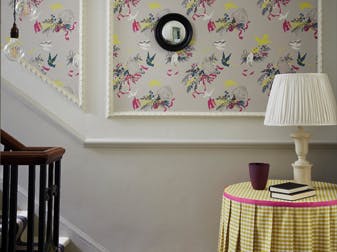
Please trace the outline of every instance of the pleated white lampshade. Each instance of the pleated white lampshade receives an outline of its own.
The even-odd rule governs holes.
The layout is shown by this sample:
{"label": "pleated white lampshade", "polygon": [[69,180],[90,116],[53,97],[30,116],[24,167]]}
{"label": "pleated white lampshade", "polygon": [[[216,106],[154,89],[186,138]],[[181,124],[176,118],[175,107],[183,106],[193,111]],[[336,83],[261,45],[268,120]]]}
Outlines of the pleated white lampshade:
{"label": "pleated white lampshade", "polygon": [[327,75],[322,73],[294,73],[292,74],[280,74],[275,77],[268,102],[265,117],[264,124],[272,126],[308,126],[331,125],[337,125],[337,109],[335,97]]}

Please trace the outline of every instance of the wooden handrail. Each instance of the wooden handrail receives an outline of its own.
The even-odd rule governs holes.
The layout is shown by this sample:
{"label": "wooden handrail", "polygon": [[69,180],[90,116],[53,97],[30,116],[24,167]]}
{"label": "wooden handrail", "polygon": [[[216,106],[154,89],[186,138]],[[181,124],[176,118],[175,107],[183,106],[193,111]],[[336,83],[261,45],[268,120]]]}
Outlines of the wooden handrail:
{"label": "wooden handrail", "polygon": [[1,128],[1,144],[7,147],[12,150],[23,150],[26,146],[20,142],[3,130]]}
{"label": "wooden handrail", "polygon": [[0,165],[33,165],[48,164],[56,161],[62,158],[63,154],[65,153],[65,149],[60,147],[28,147],[23,144],[10,135],[8,133],[1,129],[1,142],[6,148],[12,151],[0,151]]}
{"label": "wooden handrail", "polygon": [[1,152],[0,163],[2,165],[33,165],[48,164],[56,161],[60,159],[61,159],[65,151],[65,149],[58,147],[53,147],[44,151],[4,151]]}

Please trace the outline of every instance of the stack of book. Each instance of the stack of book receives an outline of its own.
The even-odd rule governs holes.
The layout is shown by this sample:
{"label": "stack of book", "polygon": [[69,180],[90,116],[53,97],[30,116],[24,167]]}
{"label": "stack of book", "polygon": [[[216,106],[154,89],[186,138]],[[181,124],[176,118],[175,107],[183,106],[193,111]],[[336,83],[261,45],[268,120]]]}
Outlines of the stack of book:
{"label": "stack of book", "polygon": [[313,196],[317,195],[316,194],[315,190],[309,186],[304,184],[300,184],[292,182],[287,182],[285,183],[273,185],[269,187],[270,195],[270,197],[284,200],[293,201]]}

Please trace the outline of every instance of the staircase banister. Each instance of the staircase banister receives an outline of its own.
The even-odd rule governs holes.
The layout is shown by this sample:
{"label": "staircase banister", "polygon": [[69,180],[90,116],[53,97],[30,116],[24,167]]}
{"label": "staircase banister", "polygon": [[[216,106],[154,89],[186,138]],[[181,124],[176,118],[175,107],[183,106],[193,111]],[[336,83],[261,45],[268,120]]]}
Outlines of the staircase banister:
{"label": "staircase banister", "polygon": [[[25,151],[27,150],[21,151],[4,151],[0,152],[0,164],[3,165],[30,165],[49,164],[58,160],[60,160],[65,152],[65,149],[60,147],[51,147],[45,150],[40,150],[34,151],[36,150]],[[40,147],[37,148],[40,149]]]}
{"label": "staircase banister", "polygon": [[1,144],[12,150],[16,150],[15,151],[19,150],[23,150],[26,146],[13,137],[5,131],[1,129]]}
{"label": "staircase banister", "polygon": [[[34,225],[36,174],[36,166],[40,164],[39,175],[39,207],[38,230],[38,242],[37,247],[39,251],[43,252],[50,247],[54,248],[59,247],[59,230],[60,208],[61,164],[61,160],[66,150],[61,147],[34,147],[26,146],[1,129],[1,143],[4,148],[0,153],[0,163],[3,167],[3,183],[2,212],[1,221],[2,225],[1,236],[2,251],[13,252],[20,250],[20,248],[25,251],[35,251],[34,236]],[[28,195],[27,242],[22,243],[18,243],[17,233],[17,200],[18,184],[19,166],[28,166]]]}

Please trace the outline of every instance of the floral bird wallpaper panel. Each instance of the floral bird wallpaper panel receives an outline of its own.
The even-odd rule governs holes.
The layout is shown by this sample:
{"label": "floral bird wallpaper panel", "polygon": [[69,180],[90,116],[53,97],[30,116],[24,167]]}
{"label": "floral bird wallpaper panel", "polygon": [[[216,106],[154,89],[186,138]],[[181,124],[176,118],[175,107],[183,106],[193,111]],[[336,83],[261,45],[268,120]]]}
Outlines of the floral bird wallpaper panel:
{"label": "floral bird wallpaper panel", "polygon": [[[82,4],[81,0],[75,0],[71,1],[63,0],[17,0],[15,8],[16,12],[16,23],[19,29],[19,40],[24,49],[25,54],[20,63],[33,73],[52,86],[64,95],[82,107],[82,56],[81,49]],[[13,16],[14,0],[2,0],[2,24],[1,39],[2,47],[9,39],[9,32],[13,22]]]}
{"label": "floral bird wallpaper panel", "polygon": [[[108,115],[121,114],[170,114],[189,113],[212,114],[223,113],[244,114],[264,112],[275,75],[281,73],[318,72],[318,39],[319,35],[318,0],[169,0],[110,0],[110,57],[108,96]],[[188,18],[193,28],[192,42],[185,48],[177,52],[170,52],[159,47],[154,36],[154,29],[160,17],[168,13],[179,13]]]}

